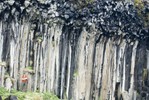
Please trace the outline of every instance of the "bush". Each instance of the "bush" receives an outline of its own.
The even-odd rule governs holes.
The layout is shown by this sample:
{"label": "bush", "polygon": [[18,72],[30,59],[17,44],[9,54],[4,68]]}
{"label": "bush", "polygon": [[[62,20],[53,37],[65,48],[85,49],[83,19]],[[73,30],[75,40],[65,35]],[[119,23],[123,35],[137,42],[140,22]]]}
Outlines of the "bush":
{"label": "bush", "polygon": [[12,95],[17,96],[18,100],[59,100],[59,98],[55,95],[52,93],[47,92],[43,93],[33,92],[24,92],[18,91],[14,89],[12,89],[10,93],[3,87],[0,87],[0,95],[1,95],[3,100],[9,96],[10,95]]}
{"label": "bush", "polygon": [[48,93],[43,93],[43,100],[50,100],[48,99],[53,100],[59,100],[59,98],[55,95],[52,93],[50,93],[46,92]]}

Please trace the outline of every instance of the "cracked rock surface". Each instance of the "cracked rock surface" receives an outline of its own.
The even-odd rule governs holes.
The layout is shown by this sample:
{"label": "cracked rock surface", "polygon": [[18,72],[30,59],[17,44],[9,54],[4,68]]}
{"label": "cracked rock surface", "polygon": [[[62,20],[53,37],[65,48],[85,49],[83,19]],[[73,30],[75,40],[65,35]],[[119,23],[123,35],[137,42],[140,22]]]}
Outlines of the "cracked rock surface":
{"label": "cracked rock surface", "polygon": [[6,87],[6,76],[12,80],[12,88],[19,90],[21,90],[21,77],[24,71],[28,73],[28,80],[27,91],[37,91],[44,92],[46,91],[54,93],[61,99],[76,100],[149,100],[149,35],[148,20],[149,6],[148,1],[142,0],[143,5],[141,9],[136,7],[136,3],[130,0],[96,0],[90,3],[79,4],[82,0],[78,1],[70,0],[0,0],[0,86]]}

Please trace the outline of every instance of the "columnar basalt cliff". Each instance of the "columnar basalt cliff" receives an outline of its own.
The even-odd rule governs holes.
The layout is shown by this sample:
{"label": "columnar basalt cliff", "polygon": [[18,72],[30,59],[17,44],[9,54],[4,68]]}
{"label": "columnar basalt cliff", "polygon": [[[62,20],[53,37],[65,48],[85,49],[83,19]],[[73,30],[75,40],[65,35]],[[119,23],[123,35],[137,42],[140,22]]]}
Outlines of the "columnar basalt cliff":
{"label": "columnar basalt cliff", "polygon": [[[22,76],[23,72],[27,72],[29,77],[27,89],[29,91],[38,91],[43,92],[47,91],[55,93],[60,99],[77,100],[149,100],[149,43],[149,32],[148,26],[145,22],[143,17],[138,14],[137,8],[131,0],[120,1],[106,0],[100,0],[89,3],[89,2],[83,5],[75,3],[71,0],[46,0],[48,1],[40,0],[6,0],[2,1],[0,0],[0,86],[5,87],[5,78],[10,77],[13,83],[12,88],[19,90],[21,90],[21,81],[20,77]],[[144,16],[148,16],[149,8],[147,1],[144,1],[143,7],[140,12]]]}

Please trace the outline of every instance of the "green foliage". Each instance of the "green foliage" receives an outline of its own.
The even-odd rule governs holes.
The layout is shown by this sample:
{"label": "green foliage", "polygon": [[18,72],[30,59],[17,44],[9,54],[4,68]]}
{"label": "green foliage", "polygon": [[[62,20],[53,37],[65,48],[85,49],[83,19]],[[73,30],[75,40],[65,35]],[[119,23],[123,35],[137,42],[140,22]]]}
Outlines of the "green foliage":
{"label": "green foliage", "polygon": [[79,74],[77,69],[75,69],[73,76],[76,77],[79,75]]}
{"label": "green foliage", "polygon": [[32,59],[31,61],[30,59],[29,64],[32,65],[33,63]]}
{"label": "green foliage", "polygon": [[139,16],[142,16],[141,11],[143,10],[144,6],[143,2],[140,0],[134,0],[134,4],[137,10],[137,12]]}
{"label": "green foliage", "polygon": [[144,6],[143,2],[141,1],[143,0],[134,0],[135,7],[136,6],[140,8],[143,8]]}
{"label": "green foliage", "polygon": [[146,84],[144,83],[148,78],[148,69],[143,69],[143,73],[142,77],[143,81],[143,86]]}
{"label": "green foliage", "polygon": [[23,92],[19,92],[15,90],[12,90],[10,94],[4,87],[0,87],[0,94],[2,97],[2,99],[4,99],[8,97],[9,95],[13,95],[17,96],[19,100],[25,100],[23,99],[25,95]]}
{"label": "green foliage", "polygon": [[25,68],[24,71],[27,72],[34,73],[33,67],[31,66],[29,66]]}
{"label": "green foliage", "polygon": [[5,91],[7,90],[2,87],[0,87],[0,96],[1,94],[2,98],[6,98],[8,95],[8,91]]}
{"label": "green foliage", "polygon": [[67,100],[67,94],[65,89],[64,95],[64,99]]}
{"label": "green foliage", "polygon": [[37,40],[38,43],[41,43],[43,41],[42,37],[38,36],[36,40]]}
{"label": "green foliage", "polygon": [[27,68],[26,66],[26,69],[33,70],[33,67],[32,66],[28,66]]}
{"label": "green foliage", "polygon": [[143,69],[143,76],[142,74],[143,80],[146,80],[148,76],[148,69]]}
{"label": "green foliage", "polygon": [[86,0],[86,3],[89,4],[93,3],[94,0]]}
{"label": "green foliage", "polygon": [[43,100],[59,100],[59,98],[55,95],[52,93],[50,93],[46,92],[48,93],[43,93]]}
{"label": "green foliage", "polygon": [[85,0],[85,3],[81,3],[85,5],[83,6],[86,6],[93,3],[95,0]]}
{"label": "green foliage", "polygon": [[13,89],[13,91],[12,89],[10,94],[4,87],[0,87],[0,95],[1,95],[3,100],[9,96],[10,95],[14,95],[18,97],[18,100],[59,100],[59,98],[55,95],[52,93],[45,92],[45,93],[31,92],[24,92],[18,91]]}
{"label": "green foliage", "polygon": [[142,0],[134,0],[134,4],[137,11],[138,16],[142,19],[143,22],[145,27],[149,26],[149,13],[142,14],[142,10],[143,11],[145,7],[145,3],[142,2]]}
{"label": "green foliage", "polygon": [[99,100],[103,100],[102,95],[100,93]]}
{"label": "green foliage", "polygon": [[55,47],[55,44],[53,40],[52,42],[52,46]]}

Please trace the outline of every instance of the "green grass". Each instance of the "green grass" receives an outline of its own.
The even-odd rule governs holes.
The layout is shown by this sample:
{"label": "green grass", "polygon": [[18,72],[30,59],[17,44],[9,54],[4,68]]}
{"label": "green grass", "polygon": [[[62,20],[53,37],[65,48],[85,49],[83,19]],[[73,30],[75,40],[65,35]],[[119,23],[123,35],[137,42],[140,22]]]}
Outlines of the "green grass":
{"label": "green grass", "polygon": [[33,70],[33,67],[32,66],[28,66],[27,68],[26,66],[26,69],[31,70]]}
{"label": "green grass", "polygon": [[23,92],[15,90],[11,90],[11,93],[8,92],[5,88],[1,87],[0,88],[0,95],[1,95],[3,100],[9,96],[10,95],[14,95],[18,97],[18,100],[59,100],[59,98],[55,95],[52,93],[46,92],[46,93],[32,92]]}
{"label": "green grass", "polygon": [[59,100],[59,98],[55,95],[52,93],[51,93],[45,92],[47,93],[43,93],[43,100],[49,100],[50,97],[50,100]]}

